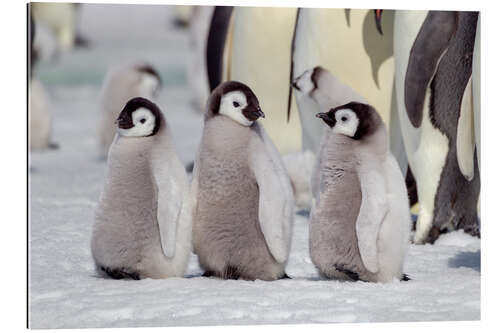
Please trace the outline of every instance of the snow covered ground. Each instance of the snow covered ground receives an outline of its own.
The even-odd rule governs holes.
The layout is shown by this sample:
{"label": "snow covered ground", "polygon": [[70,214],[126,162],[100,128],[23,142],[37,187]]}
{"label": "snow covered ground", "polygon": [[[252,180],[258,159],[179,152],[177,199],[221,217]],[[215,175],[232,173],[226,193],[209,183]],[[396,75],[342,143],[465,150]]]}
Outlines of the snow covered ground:
{"label": "snow covered ground", "polygon": [[84,5],[82,20],[83,32],[93,41],[93,47],[64,55],[56,63],[44,62],[35,73],[45,84],[51,95],[54,119],[53,140],[60,144],[59,150],[31,154],[31,195],[30,256],[30,327],[35,328],[120,327],[151,326],[245,324],[459,320],[480,320],[480,241],[461,232],[443,235],[435,245],[411,245],[405,270],[413,281],[382,284],[320,280],[309,257],[307,218],[296,215],[291,255],[286,271],[293,279],[271,282],[225,281],[200,277],[201,271],[193,254],[185,278],[158,280],[125,281],[99,278],[95,273],[90,253],[90,235],[94,212],[107,166],[97,159],[96,132],[98,108],[98,94],[105,71],[112,63],[138,58],[148,60],[159,68],[165,84],[159,100],[174,132],[174,138],[184,163],[192,161],[201,134],[202,116],[191,109],[184,69],[189,57],[187,32],[168,30],[168,8],[163,6],[114,6]]}

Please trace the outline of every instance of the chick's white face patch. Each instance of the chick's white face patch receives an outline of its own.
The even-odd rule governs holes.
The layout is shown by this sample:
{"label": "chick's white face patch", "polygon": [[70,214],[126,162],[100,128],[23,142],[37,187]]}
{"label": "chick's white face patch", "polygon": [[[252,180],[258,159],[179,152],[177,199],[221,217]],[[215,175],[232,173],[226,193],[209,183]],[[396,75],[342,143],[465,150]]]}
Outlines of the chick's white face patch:
{"label": "chick's white face patch", "polygon": [[333,128],[333,132],[345,135],[351,137],[353,137],[357,130],[359,123],[359,119],[356,114],[356,113],[349,109],[341,109],[335,112],[336,125]]}
{"label": "chick's white face patch", "polygon": [[134,126],[128,129],[123,129],[118,127],[118,131],[120,135],[130,137],[144,137],[150,135],[153,131],[155,127],[155,117],[149,109],[145,108],[139,108],[132,113],[132,119]]}
{"label": "chick's white face patch", "polygon": [[219,110],[219,114],[224,115],[230,118],[240,124],[244,126],[249,126],[253,124],[253,122],[249,120],[244,116],[242,112],[248,104],[246,97],[241,91],[232,91],[222,96]]}

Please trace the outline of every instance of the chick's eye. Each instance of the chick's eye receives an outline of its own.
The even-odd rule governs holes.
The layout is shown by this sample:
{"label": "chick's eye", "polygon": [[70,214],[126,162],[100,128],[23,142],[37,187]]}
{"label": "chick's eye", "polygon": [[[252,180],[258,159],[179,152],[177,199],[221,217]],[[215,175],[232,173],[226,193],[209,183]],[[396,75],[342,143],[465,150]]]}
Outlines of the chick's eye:
{"label": "chick's eye", "polygon": [[342,116],[341,119],[341,121],[345,122],[346,121],[349,119],[345,116]]}
{"label": "chick's eye", "polygon": [[235,107],[239,107],[240,105],[238,102],[234,101],[233,102],[233,106]]}
{"label": "chick's eye", "polygon": [[145,123],[146,121],[145,117],[144,119],[143,117],[141,120],[140,118],[140,123]]}

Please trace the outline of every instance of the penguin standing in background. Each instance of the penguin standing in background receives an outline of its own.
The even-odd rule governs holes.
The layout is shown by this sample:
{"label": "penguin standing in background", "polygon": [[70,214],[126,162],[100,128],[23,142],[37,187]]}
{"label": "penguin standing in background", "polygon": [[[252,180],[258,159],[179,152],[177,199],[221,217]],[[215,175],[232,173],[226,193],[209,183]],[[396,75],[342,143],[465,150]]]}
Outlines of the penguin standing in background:
{"label": "penguin standing in background", "polygon": [[35,2],[30,5],[36,22],[42,23],[51,29],[55,35],[57,40],[58,50],[63,52],[71,50],[75,46],[76,12],[76,6],[72,3],[51,3]]}
{"label": "penguin standing in background", "polygon": [[257,98],[249,87],[239,82],[229,81],[223,83],[213,91],[208,102],[202,139],[195,162],[191,192],[194,199],[193,251],[198,255],[200,265],[205,271],[204,276],[214,276],[225,279],[266,280],[274,280],[287,277],[284,270],[290,252],[294,206],[292,187],[281,158],[278,152],[257,119],[264,116]]}
{"label": "penguin standing in background", "polygon": [[480,42],[481,38],[480,27],[480,14],[478,14],[477,26],[475,38],[473,55],[472,74],[472,95],[473,103],[474,123],[475,145],[476,146],[479,169],[481,169],[481,153],[480,136],[481,138],[480,124],[481,102],[480,97],[481,78],[480,67],[481,61]]}
{"label": "penguin standing in background", "polygon": [[79,21],[81,21],[83,4],[81,3],[73,3],[75,14],[75,21],[74,25],[75,33],[74,41],[75,47],[81,47],[83,48],[88,47],[91,45],[91,41],[86,37],[84,36],[78,26]]}
{"label": "penguin standing in background", "polygon": [[207,72],[206,61],[206,51],[208,35],[214,7],[212,6],[193,6],[191,23],[189,26],[189,33],[190,47],[192,52],[191,56],[191,60],[188,66],[187,72],[188,82],[191,90],[194,96],[192,101],[195,109],[201,112],[203,111],[206,101],[210,95]]}
{"label": "penguin standing in background", "polygon": [[330,133],[325,146],[319,158],[319,195],[311,211],[310,224],[310,252],[312,260],[322,276],[329,278],[378,282],[389,282],[395,279],[407,279],[402,272],[409,241],[409,234],[411,221],[404,179],[395,159],[389,150],[387,132],[383,122],[374,108],[366,104],[352,102],[316,115],[328,125]]}
{"label": "penguin standing in background", "polygon": [[51,105],[48,94],[40,81],[33,78],[30,80],[29,91],[29,97],[30,95],[29,104],[29,147],[30,151],[50,149],[57,149],[59,146],[51,141],[52,121],[52,117],[50,111]]}
{"label": "penguin standing in background", "polygon": [[[481,126],[481,96],[480,91],[481,83],[480,85],[481,77],[480,70],[481,58],[480,41],[481,37],[480,28],[480,13],[478,19],[475,40],[474,46],[472,76],[472,93],[474,121],[475,149],[476,148],[478,162],[479,172],[481,172]],[[477,209],[479,218],[481,216],[480,197],[479,195],[478,201],[478,205]]]}
{"label": "penguin standing in background", "polygon": [[233,6],[215,6],[210,24],[206,48],[206,67],[210,93],[220,84],[224,81],[228,80],[228,68],[229,66],[228,55],[231,49],[232,33],[232,28]]}
{"label": "penguin standing in background", "polygon": [[[290,120],[287,124],[287,117],[284,111],[288,106],[288,98],[290,67],[290,49],[297,8],[248,7],[216,7],[214,14],[214,18],[212,22],[214,33],[210,32],[207,47],[207,69],[209,73],[210,85],[212,89],[223,80],[233,80],[245,82],[254,88],[263,109],[268,110],[264,127],[281,154],[301,151],[301,135],[300,122],[293,106]],[[227,58],[223,55],[227,51]]]}
{"label": "penguin standing in background", "polygon": [[98,271],[115,279],[128,278],[132,279],[177,277],[182,276],[186,268],[191,250],[191,229],[192,207],[187,176],[183,166],[176,154],[169,129],[162,113],[156,105],[147,99],[137,97],[128,101],[117,119],[117,133],[109,152],[107,178],[97,208],[91,243],[92,255]]}
{"label": "penguin standing in background", "polygon": [[29,111],[28,115],[29,123],[29,129],[28,133],[29,137],[29,150],[32,151],[58,148],[58,145],[51,141],[52,121],[52,117],[50,112],[51,106],[49,96],[41,82],[33,77],[34,71],[34,66],[38,59],[37,53],[34,48],[34,40],[36,32],[35,24],[31,12],[31,7],[28,7],[30,12],[29,14],[30,18],[29,35],[30,40],[29,57],[30,61],[29,66],[29,74],[30,78],[29,87]]}
{"label": "penguin standing in background", "polygon": [[[378,110],[385,124],[389,126],[391,114],[395,108],[393,86],[394,70],[393,47],[393,22],[394,10],[384,10],[384,15],[380,17],[380,11],[354,9],[300,8],[297,13],[294,35],[292,45],[290,79],[292,83],[304,72],[315,67],[320,66],[330,72],[339,82]],[[312,120],[309,108],[300,101],[300,92],[296,89],[295,94],[300,115],[303,137],[303,150],[308,149],[317,151],[322,131],[316,131],[316,121]],[[395,149],[401,164],[402,170],[406,170],[405,152],[400,149]],[[402,137],[395,127],[391,136],[396,142]]]}
{"label": "penguin standing in background", "polygon": [[150,65],[143,63],[134,63],[119,66],[111,69],[106,75],[101,92],[100,102],[101,114],[98,125],[98,134],[99,154],[101,158],[105,158],[115,135],[115,122],[121,110],[120,107],[133,97],[143,97],[149,99],[155,99],[161,87],[161,79],[157,71]]}
{"label": "penguin standing in background", "polygon": [[319,151],[322,134],[327,129],[315,118],[317,113],[324,112],[328,110],[352,101],[361,102],[365,102],[365,99],[351,88],[342,82],[327,70],[319,65],[313,68],[309,68],[301,74],[294,80],[292,85],[295,91],[296,99],[300,112],[301,121],[303,129],[302,144],[303,150],[308,150],[314,152],[315,154]]}
{"label": "penguin standing in background", "polygon": [[395,80],[399,118],[409,164],[416,181],[420,207],[415,236],[415,243],[434,242],[442,231],[460,229],[475,236],[480,234],[477,213],[477,207],[480,185],[478,162],[474,147],[472,88],[473,56],[478,16],[478,12],[434,11],[403,11],[396,11],[394,32]]}

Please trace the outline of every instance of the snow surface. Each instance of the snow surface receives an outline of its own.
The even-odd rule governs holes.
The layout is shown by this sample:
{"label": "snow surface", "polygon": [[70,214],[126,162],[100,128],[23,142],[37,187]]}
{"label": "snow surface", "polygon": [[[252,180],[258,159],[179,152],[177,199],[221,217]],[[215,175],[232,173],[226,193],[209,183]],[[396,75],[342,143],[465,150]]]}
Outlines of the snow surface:
{"label": "snow surface", "polygon": [[201,135],[202,116],[191,109],[190,94],[187,88],[185,67],[189,60],[188,32],[168,30],[169,8],[162,6],[84,5],[81,21],[83,33],[93,41],[93,47],[63,55],[55,62],[47,62],[40,65],[35,74],[46,84],[52,98],[54,121],[53,140],[61,145],[60,150],[33,153],[31,157],[30,180],[31,187],[30,252],[30,327],[38,328],[117,327],[246,324],[460,320],[480,320],[480,241],[461,232],[444,235],[433,245],[411,245],[405,271],[413,280],[386,284],[328,281],[320,279],[309,257],[307,217],[296,215],[291,253],[286,271],[293,279],[270,282],[228,281],[202,277],[196,256],[192,255],[185,278],[131,281],[104,279],[96,276],[90,253],[90,239],[94,210],[102,187],[106,164],[97,159],[96,129],[98,109],[98,94],[105,71],[111,64],[138,58],[149,60],[160,69],[165,85],[159,99],[174,133],[175,141],[184,164],[192,161]]}

